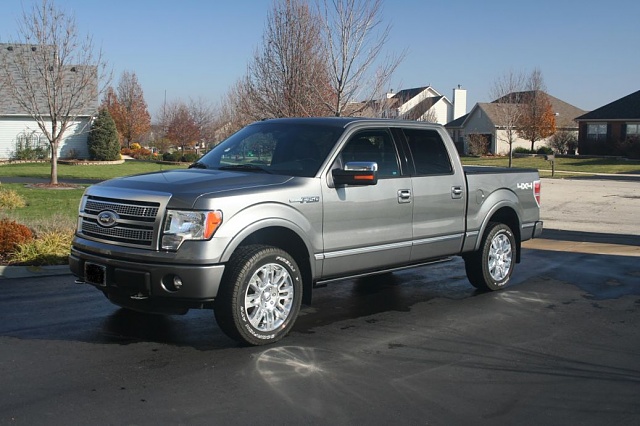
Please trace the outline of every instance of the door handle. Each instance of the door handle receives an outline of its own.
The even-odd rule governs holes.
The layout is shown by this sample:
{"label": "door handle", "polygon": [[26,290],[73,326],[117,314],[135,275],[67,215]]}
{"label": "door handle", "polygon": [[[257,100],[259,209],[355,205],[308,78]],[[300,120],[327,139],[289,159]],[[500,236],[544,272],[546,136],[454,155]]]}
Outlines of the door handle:
{"label": "door handle", "polygon": [[407,189],[401,189],[403,190],[398,190],[398,203],[410,203],[411,201],[411,190]]}
{"label": "door handle", "polygon": [[461,199],[463,196],[463,191],[461,186],[453,186],[451,190],[451,195],[452,199]]}

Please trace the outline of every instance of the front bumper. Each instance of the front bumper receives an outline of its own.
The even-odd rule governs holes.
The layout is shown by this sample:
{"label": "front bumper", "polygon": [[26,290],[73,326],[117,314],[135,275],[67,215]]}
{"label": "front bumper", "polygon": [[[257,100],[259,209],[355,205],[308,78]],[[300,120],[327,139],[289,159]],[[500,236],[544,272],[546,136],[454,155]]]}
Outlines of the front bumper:
{"label": "front bumper", "polygon": [[[209,307],[217,295],[224,270],[224,264],[206,265],[194,265],[159,263],[144,263],[106,257],[82,251],[72,246],[69,262],[71,272],[82,282],[90,284],[101,290],[116,304],[134,309],[152,311],[154,306],[182,308]],[[179,277],[181,285],[175,286],[175,277]]]}

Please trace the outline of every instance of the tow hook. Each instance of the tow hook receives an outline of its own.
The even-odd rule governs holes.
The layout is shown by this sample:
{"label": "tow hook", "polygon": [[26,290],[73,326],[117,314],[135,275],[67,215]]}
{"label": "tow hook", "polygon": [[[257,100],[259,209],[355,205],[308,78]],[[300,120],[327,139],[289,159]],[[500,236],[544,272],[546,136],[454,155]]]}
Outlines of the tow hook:
{"label": "tow hook", "polygon": [[132,295],[131,294],[130,299],[137,300],[145,300],[149,298],[149,296],[142,293],[136,293],[138,294]]}

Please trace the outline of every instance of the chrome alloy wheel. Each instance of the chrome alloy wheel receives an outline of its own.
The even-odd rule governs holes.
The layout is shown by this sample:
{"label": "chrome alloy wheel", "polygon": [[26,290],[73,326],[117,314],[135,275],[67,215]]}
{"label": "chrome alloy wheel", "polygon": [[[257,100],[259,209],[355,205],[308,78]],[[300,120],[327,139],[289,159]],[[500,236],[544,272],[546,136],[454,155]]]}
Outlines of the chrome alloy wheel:
{"label": "chrome alloy wheel", "polygon": [[249,321],[254,328],[262,332],[270,332],[276,330],[283,324],[290,314],[294,298],[294,288],[291,275],[283,266],[273,263],[262,265],[251,277],[245,295],[245,308]]}
{"label": "chrome alloy wheel", "polygon": [[488,267],[491,277],[497,282],[501,281],[507,277],[511,268],[512,258],[512,248],[509,237],[503,233],[497,233],[492,240],[488,258]]}

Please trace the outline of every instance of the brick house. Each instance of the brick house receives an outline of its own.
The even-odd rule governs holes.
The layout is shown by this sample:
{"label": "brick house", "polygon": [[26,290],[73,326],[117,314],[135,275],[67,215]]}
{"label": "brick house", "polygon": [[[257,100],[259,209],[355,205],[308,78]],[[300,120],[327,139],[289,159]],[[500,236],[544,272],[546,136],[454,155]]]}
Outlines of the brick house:
{"label": "brick house", "polygon": [[576,118],[579,126],[578,139],[580,155],[620,155],[634,157],[640,156],[640,90],[639,90]]}

